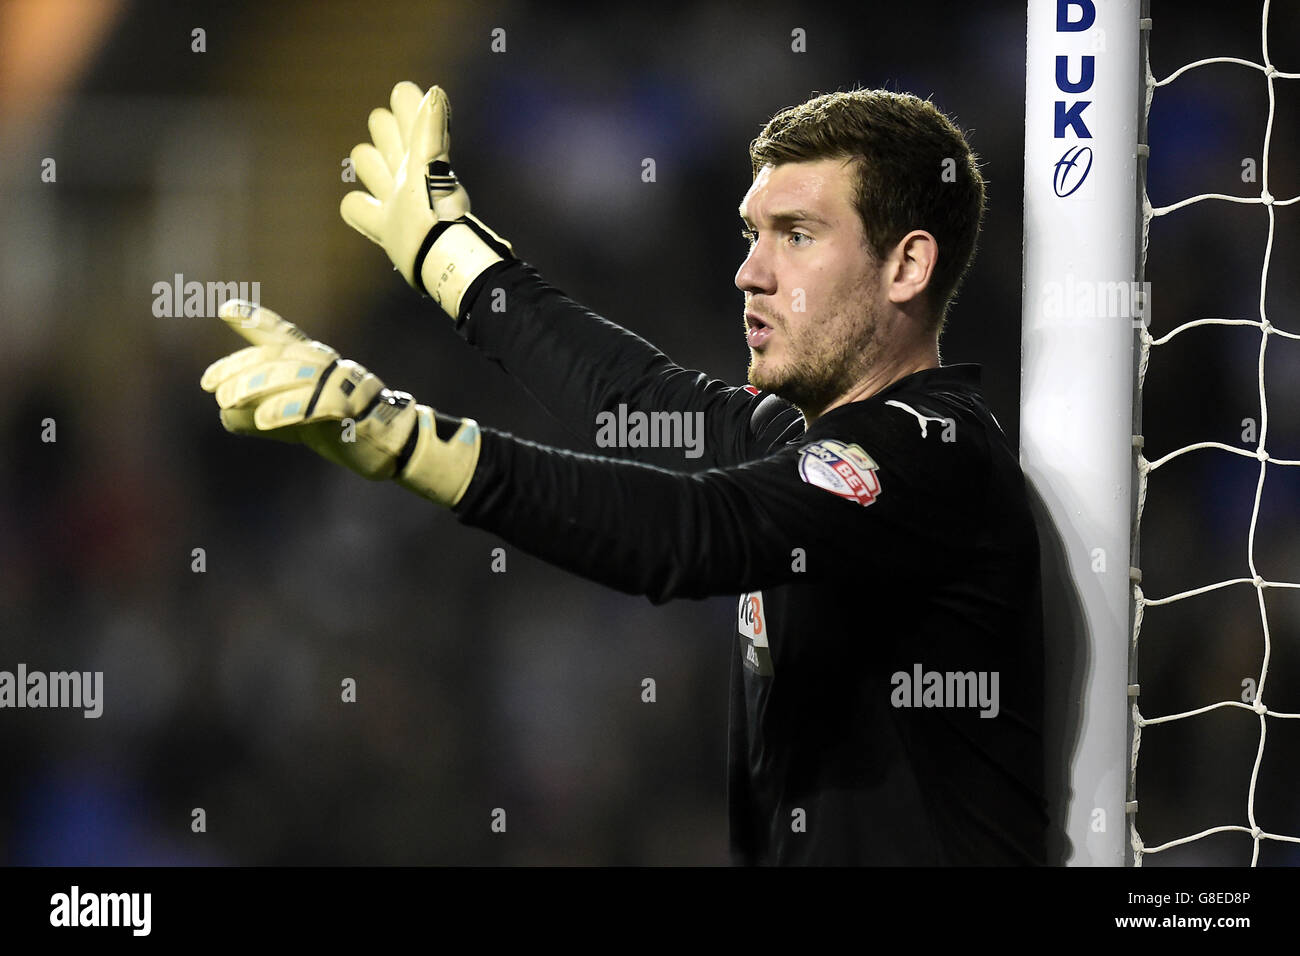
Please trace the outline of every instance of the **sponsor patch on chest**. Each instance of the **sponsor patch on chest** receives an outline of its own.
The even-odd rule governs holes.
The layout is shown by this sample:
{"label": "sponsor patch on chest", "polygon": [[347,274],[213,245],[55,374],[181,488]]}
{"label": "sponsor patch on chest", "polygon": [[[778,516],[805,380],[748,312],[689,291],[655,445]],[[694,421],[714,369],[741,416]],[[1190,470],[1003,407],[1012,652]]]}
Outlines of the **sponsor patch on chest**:
{"label": "sponsor patch on chest", "polygon": [[742,655],[746,668],[762,676],[771,676],[773,672],[771,653],[768,638],[768,626],[762,592],[758,591],[740,595],[738,609],[738,632],[742,647]]}
{"label": "sponsor patch on chest", "polygon": [[803,481],[864,506],[872,504],[882,491],[877,473],[878,465],[858,444],[848,444],[835,440],[826,440],[809,445],[802,449],[798,463],[799,476]]}

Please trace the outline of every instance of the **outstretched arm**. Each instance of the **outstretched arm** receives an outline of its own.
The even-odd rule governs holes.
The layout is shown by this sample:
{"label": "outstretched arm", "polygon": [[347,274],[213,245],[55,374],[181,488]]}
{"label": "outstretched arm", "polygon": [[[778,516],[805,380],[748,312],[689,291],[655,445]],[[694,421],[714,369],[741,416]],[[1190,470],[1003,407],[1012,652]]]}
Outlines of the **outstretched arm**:
{"label": "outstretched arm", "polygon": [[677,470],[738,463],[802,433],[803,423],[798,411],[774,396],[762,396],[681,367],[640,337],[589,311],[543,282],[534,269],[516,259],[511,245],[470,213],[469,197],[450,166],[450,107],[444,92],[436,86],[423,95],[415,84],[403,81],[393,89],[390,109],[375,109],[368,120],[373,143],[361,143],[351,153],[359,177],[370,192],[354,191],[344,198],[341,209],[344,220],[382,247],[407,281],[452,316],[465,339],[513,377],[579,439],[605,455],[649,462]]}
{"label": "outstretched arm", "polygon": [[[851,577],[877,566],[919,573],[932,569],[954,529],[953,521],[929,520],[956,501],[954,452],[918,433],[911,415],[872,416],[865,405],[825,415],[800,441],[745,464],[692,474],[549,448],[478,427],[474,421],[441,415],[402,392],[391,391],[376,376],[262,307],[235,300],[222,307],[221,318],[252,344],[209,366],[201,384],[217,398],[226,430],[306,444],[322,456],[372,479],[391,479],[552,564],[629,593],[644,594],[654,601],[737,593],[830,574]],[[891,451],[887,460],[876,461],[854,440]],[[807,572],[791,563],[793,548],[804,549]],[[912,518],[927,515],[922,527]]]}

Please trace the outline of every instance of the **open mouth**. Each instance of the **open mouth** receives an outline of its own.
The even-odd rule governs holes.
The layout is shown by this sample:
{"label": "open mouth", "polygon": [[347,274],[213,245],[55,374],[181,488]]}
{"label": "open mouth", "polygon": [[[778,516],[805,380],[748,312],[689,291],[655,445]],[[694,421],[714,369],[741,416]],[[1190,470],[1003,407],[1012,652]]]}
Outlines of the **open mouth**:
{"label": "open mouth", "polygon": [[751,349],[761,348],[770,337],[773,332],[773,327],[753,312],[746,312],[745,316],[747,328],[747,342]]}

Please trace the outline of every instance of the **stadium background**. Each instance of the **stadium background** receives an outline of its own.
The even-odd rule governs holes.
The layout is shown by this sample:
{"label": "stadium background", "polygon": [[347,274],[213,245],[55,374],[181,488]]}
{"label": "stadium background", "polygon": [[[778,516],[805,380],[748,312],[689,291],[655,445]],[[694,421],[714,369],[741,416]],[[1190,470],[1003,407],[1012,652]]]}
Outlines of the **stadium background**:
{"label": "stadium background", "polygon": [[[1,379],[0,668],[103,670],[106,712],[98,721],[61,711],[0,711],[0,861],[9,864],[725,864],[726,668],[734,634],[733,598],[653,606],[564,574],[507,547],[507,573],[490,571],[496,541],[392,486],[370,485],[300,449],[227,436],[197,379],[208,363],[242,344],[213,318],[154,317],[154,282],[259,281],[261,301],[427,403],[536,440],[572,447],[567,434],[405,287],[381,253],[338,219],[342,162],[398,78],[447,88],[454,109],[452,158],[479,214],[560,289],[656,343],[678,362],[741,383],[746,359],[734,273],[744,253],[734,208],[750,182],[746,145],[772,113],[817,91],[881,85],[929,96],[968,130],[989,182],[989,209],[977,259],[941,345],[945,362],[980,362],[992,407],[1013,441],[1018,433],[1024,4],[886,4],[851,23],[831,4],[618,5],[603,13],[506,3],[140,3],[13,0],[0,6],[0,336],[7,367]],[[1204,452],[1154,476],[1144,524],[1144,590],[1154,597],[1244,573],[1255,463]],[[1243,194],[1241,160],[1260,156],[1268,100],[1258,72],[1211,67],[1155,95],[1150,186],[1156,205],[1208,190]],[[1258,723],[1242,711],[1147,731],[1141,765],[1142,830],[1149,844],[1244,818]],[[1266,221],[1261,208],[1204,204],[1153,224],[1150,262],[1156,335],[1196,316],[1256,314]],[[1253,590],[1243,587],[1146,615],[1142,707],[1149,716],[1240,696],[1242,678],[1258,675],[1262,643]],[[1256,417],[1256,331],[1218,328],[1189,335],[1157,356],[1148,378],[1148,457],[1198,439],[1241,445],[1242,418]],[[1158,77],[1201,55],[1260,56],[1257,4],[1156,3],[1153,59]],[[1270,468],[1256,546],[1266,578],[1300,579],[1299,470]],[[1295,784],[1300,722],[1271,720],[1255,808],[1266,830],[1300,834]],[[1270,452],[1300,459],[1300,348],[1276,338],[1269,349]],[[1272,593],[1271,707],[1300,713],[1300,596]],[[1298,212],[1280,208],[1268,291],[1271,320],[1296,330]],[[1299,88],[1280,82],[1270,184],[1278,198],[1296,195]],[[1231,833],[1147,860],[1147,865],[1249,862],[1250,839]],[[1281,69],[1300,70],[1300,28],[1293,6],[1276,4],[1271,42]],[[1297,862],[1296,854],[1267,843],[1260,863]],[[342,678],[357,679],[358,702],[340,703]],[[192,808],[207,811],[207,833],[190,832]],[[39,440],[44,417],[57,420],[57,443]],[[490,832],[495,807],[507,810],[507,833]],[[642,678],[656,679],[657,702],[641,702]],[[806,30],[807,53],[791,52],[792,29]],[[642,158],[656,159],[656,182],[641,181]],[[191,571],[192,548],[206,549],[206,572]],[[56,160],[56,182],[41,182],[43,158]],[[193,28],[205,30],[206,53],[191,52]],[[489,49],[495,27],[505,29],[506,52]]]}

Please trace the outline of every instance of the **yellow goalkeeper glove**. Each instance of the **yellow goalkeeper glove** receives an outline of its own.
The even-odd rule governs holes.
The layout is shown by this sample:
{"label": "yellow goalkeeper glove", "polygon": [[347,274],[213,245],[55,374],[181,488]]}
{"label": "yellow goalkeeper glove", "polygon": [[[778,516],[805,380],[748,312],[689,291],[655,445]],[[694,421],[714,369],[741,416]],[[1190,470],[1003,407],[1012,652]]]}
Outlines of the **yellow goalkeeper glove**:
{"label": "yellow goalkeeper glove", "polygon": [[450,107],[445,93],[436,85],[423,94],[417,85],[406,80],[394,86],[390,99],[392,110],[377,108],[368,116],[372,141],[359,144],[350,152],[354,170],[369,192],[357,190],[345,195],[339,208],[344,221],[383,248],[409,284],[433,298],[453,319],[459,319],[463,296],[475,278],[492,265],[514,255],[510,244],[470,213],[470,200],[450,167]]}
{"label": "yellow goalkeeper glove", "polygon": [[223,426],[230,432],[305,444],[322,456],[373,480],[395,479],[399,484],[440,504],[453,507],[460,499],[473,476],[480,448],[480,432],[474,420],[436,416],[430,407],[416,403],[410,394],[387,389],[382,381],[359,364],[342,358],[331,347],[314,340],[273,311],[242,300],[227,301],[218,315],[252,345],[214,362],[203,374],[200,386],[216,395]]}

